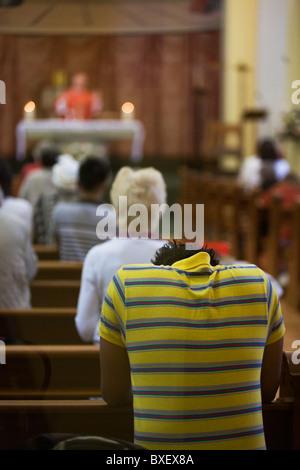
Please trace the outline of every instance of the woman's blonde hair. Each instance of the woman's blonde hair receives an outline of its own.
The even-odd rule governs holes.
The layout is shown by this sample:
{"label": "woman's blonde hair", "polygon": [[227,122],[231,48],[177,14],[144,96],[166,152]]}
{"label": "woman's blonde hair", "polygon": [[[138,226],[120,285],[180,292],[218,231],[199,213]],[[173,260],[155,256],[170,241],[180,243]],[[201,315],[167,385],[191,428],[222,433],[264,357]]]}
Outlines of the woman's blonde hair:
{"label": "woman's blonde hair", "polygon": [[120,169],[115,178],[111,187],[110,193],[110,197],[120,221],[123,215],[119,213],[119,200],[120,196],[127,196],[127,209],[134,204],[143,204],[147,208],[149,215],[150,213],[152,204],[162,204],[166,203],[167,195],[166,185],[163,176],[159,171],[152,167],[149,167],[135,170],[127,166]]}

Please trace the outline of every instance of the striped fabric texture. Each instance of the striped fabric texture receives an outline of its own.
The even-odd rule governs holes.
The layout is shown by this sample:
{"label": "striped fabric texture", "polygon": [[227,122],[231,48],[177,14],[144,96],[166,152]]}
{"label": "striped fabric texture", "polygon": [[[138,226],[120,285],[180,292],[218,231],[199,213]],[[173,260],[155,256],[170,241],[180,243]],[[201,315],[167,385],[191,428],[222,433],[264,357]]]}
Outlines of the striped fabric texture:
{"label": "striped fabric texture", "polygon": [[99,326],[100,336],[117,345],[127,348],[130,363],[134,411],[135,442],[149,449],[162,450],[231,449],[265,449],[260,386],[261,365],[265,345],[280,340],[285,330],[277,295],[268,277],[255,265],[229,266],[218,265],[212,268],[208,253],[199,253],[187,259],[175,263],[171,266],[137,265],[124,266],[115,275],[108,289],[104,303]]}
{"label": "striped fabric texture", "polygon": [[[60,259],[66,261],[76,261],[83,262],[89,250],[96,245],[102,242],[97,236],[96,229],[101,217],[97,215],[97,210],[98,204],[90,202],[77,201],[79,202],[60,202],[54,207],[52,221],[52,237],[58,239]],[[114,213],[110,216],[114,217]]]}

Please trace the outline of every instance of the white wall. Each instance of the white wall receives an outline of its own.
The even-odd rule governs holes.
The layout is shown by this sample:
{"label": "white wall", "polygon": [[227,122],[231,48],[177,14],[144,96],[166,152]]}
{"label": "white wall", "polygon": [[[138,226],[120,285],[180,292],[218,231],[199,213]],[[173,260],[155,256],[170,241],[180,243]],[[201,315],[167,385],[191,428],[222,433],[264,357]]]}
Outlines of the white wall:
{"label": "white wall", "polygon": [[269,114],[267,120],[258,122],[258,137],[275,136],[281,124],[282,114],[290,105],[287,101],[288,97],[287,92],[288,68],[289,57],[288,48],[288,14],[289,0],[258,0],[257,19],[257,35],[256,84],[255,82],[256,104],[258,108],[266,108]]}

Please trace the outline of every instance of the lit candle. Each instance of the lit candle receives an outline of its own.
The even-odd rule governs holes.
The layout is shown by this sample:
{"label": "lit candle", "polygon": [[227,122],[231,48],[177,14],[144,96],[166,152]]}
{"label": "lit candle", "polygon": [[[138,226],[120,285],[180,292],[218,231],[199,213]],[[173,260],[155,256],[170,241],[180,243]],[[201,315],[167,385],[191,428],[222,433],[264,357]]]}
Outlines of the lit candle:
{"label": "lit candle", "polygon": [[36,106],[34,102],[32,101],[30,101],[26,103],[24,107],[24,117],[26,120],[30,120],[35,119],[36,115]]}
{"label": "lit candle", "polygon": [[122,106],[121,111],[121,115],[122,119],[129,119],[129,120],[134,118],[134,105],[130,102],[125,102]]}

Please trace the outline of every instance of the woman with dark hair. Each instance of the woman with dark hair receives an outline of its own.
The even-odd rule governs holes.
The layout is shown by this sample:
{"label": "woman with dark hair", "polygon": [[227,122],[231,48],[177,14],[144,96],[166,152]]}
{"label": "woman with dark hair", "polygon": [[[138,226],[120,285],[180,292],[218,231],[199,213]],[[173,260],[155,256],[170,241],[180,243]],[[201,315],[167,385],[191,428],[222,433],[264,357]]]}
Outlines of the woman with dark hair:
{"label": "woman with dark hair", "polygon": [[256,154],[251,156],[246,157],[241,166],[238,177],[239,182],[246,192],[265,190],[273,184],[283,179],[290,171],[290,166],[286,159],[282,157],[277,145],[270,139],[263,139],[258,142]]}

